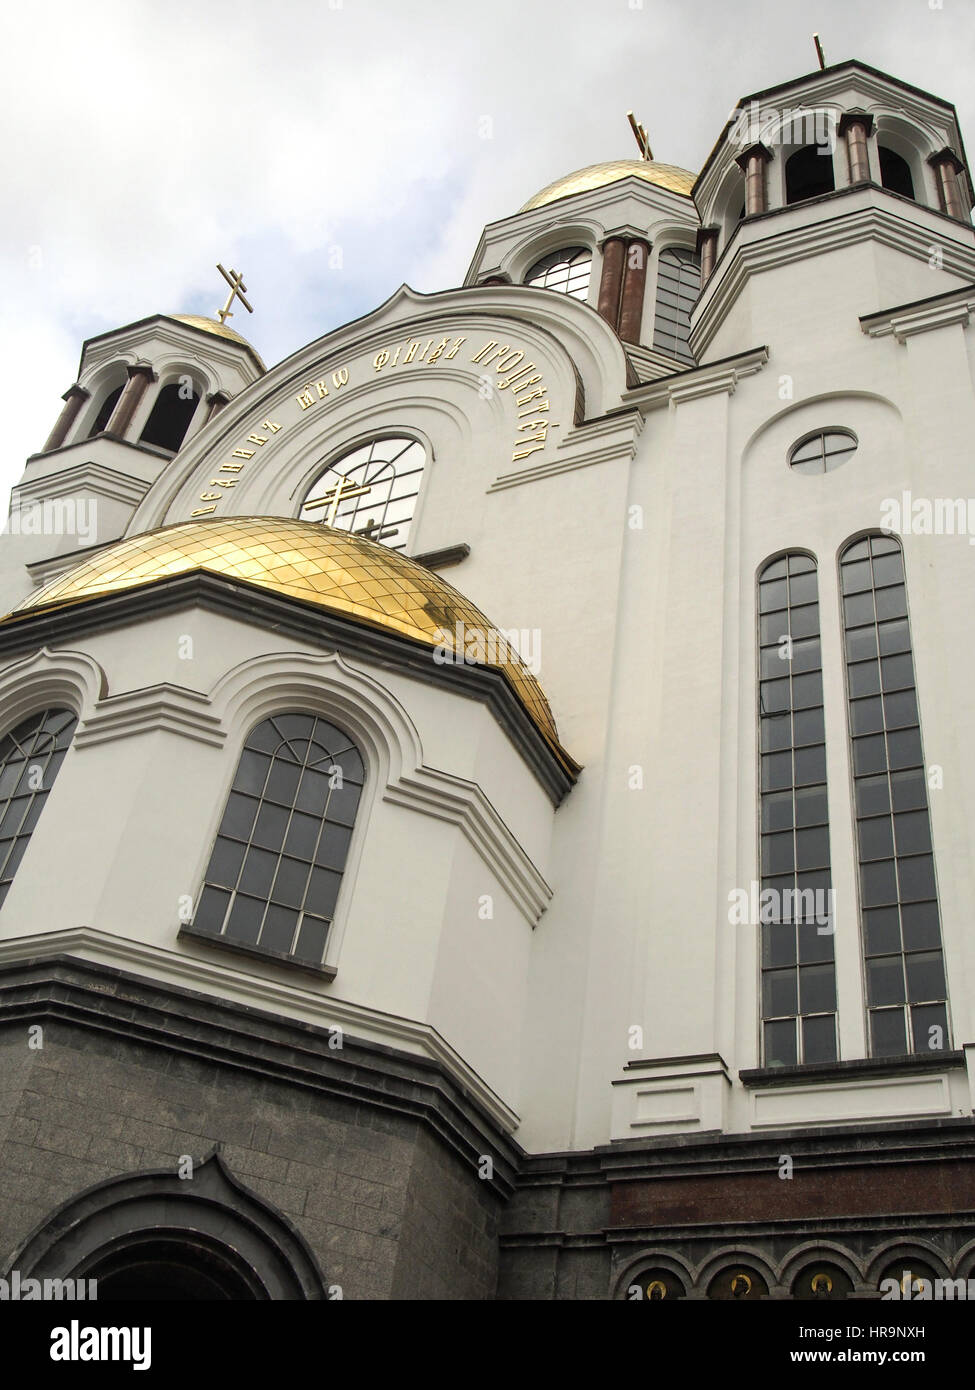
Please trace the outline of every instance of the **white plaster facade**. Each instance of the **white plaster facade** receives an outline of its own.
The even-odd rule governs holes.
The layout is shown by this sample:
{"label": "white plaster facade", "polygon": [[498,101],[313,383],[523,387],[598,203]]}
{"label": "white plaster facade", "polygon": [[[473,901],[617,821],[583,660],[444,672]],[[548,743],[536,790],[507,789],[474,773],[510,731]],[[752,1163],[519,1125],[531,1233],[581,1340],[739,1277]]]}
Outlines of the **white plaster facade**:
{"label": "white plaster facade", "polygon": [[[159,374],[185,366],[233,399],[169,460],[107,438],[30,459],[20,493],[98,497],[98,545],[205,514],[291,518],[328,463],[379,433],[417,438],[428,457],[409,550],[415,556],[466,543],[471,553],[446,576],[502,629],[527,629],[541,637],[541,678],[564,745],[585,770],[558,809],[486,705],[369,660],[322,650],[244,620],[192,607],[81,635],[63,648],[18,651],[0,670],[5,728],[56,696],[79,712],[79,730],[0,916],[0,961],[64,950],[442,1059],[530,1152],[584,1148],[653,1134],[748,1130],[972,1114],[975,1080],[957,1066],[895,1075],[804,1080],[770,1090],[744,1084],[738,1072],[759,1067],[758,928],[729,924],[728,894],[759,879],[756,576],[768,558],[796,548],[816,558],[819,580],[841,1062],[868,1057],[837,558],[849,538],[881,528],[884,498],[968,496],[975,428],[975,233],[940,210],[927,155],[962,144],[948,107],[855,64],[775,91],[767,101],[869,111],[916,168],[916,203],[871,184],[849,188],[837,142],[835,195],[784,208],[775,152],[767,213],[736,223],[728,213],[741,181],[730,142],[719,142],[690,199],[631,178],[487,226],[464,289],[422,296],[405,287],[371,314],[302,349],[263,375],[240,349],[154,319],[102,339],[83,359],[82,383],[104,389],[118,366],[146,359]],[[361,745],[369,774],[327,957],[335,978],[318,980],[178,937],[181,898],[197,894],[244,737],[266,711],[309,708],[344,726]],[[902,537],[925,754],[945,775],[929,798],[948,979],[952,1048],[975,1054],[975,943],[969,930],[975,766],[966,736],[975,685],[975,613],[967,601],[975,555],[968,536]],[[662,363],[651,348],[657,256],[665,245],[693,246],[698,225],[721,226],[718,261],[691,318],[696,367]],[[640,345],[626,347],[596,312],[602,240],[625,228],[652,243]],[[0,607],[10,610],[62,567],[71,547],[63,535],[7,535],[0,550]],[[582,243],[595,252],[589,303],[518,284],[541,254]],[[525,454],[515,390],[490,362],[500,346],[534,363],[548,403],[544,440]],[[859,446],[844,468],[813,478],[789,470],[789,447],[813,430],[848,428]],[[213,506],[203,499],[214,471],[238,449],[243,468]]]}

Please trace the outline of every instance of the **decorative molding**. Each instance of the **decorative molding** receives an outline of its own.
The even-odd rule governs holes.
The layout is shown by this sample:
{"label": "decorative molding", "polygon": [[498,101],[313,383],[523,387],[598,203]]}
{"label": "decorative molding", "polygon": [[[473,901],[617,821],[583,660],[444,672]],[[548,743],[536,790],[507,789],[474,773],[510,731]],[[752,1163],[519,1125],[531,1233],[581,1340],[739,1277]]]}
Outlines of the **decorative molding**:
{"label": "decorative molding", "polygon": [[638,439],[645,424],[639,412],[629,408],[629,397],[634,393],[628,392],[623,398],[627,407],[581,423],[559,444],[554,457],[501,473],[487,489],[488,493],[610,461],[631,460],[635,457]]}
{"label": "decorative molding", "polygon": [[[150,984],[162,991],[185,993],[187,1004],[183,1010],[176,999],[154,1010],[155,1017],[136,1027],[129,1004],[134,990],[116,984],[120,1013],[114,1031],[126,1038],[144,1037],[148,1027],[163,1045],[172,1020],[204,1009],[203,1031],[211,1035],[222,1028],[217,1014],[247,1010],[234,1027],[235,1044],[213,1051],[213,1044],[194,1042],[196,1048],[232,1065],[248,1065],[248,1041],[265,1023],[278,1031],[282,1025],[299,1034],[308,1069],[322,1073],[322,1060],[334,1058],[320,1032],[340,1027],[346,1035],[343,1051],[347,1054],[352,1043],[371,1051],[375,1047],[395,1049],[436,1065],[507,1136],[517,1128],[520,1119],[431,1025],[355,1004],[314,990],[290,976],[285,980],[241,966],[243,958],[228,952],[226,962],[211,951],[170,950],[84,926],[0,940],[0,1004],[10,997],[10,973],[42,964],[91,971],[100,966],[138,984]],[[389,1087],[373,1082],[374,1097]],[[109,998],[96,984],[96,999]]]}
{"label": "decorative molding", "polygon": [[79,728],[74,740],[74,746],[79,749],[132,736],[164,730],[216,747],[222,747],[226,740],[226,733],[218,717],[208,712],[211,702],[209,697],[191,689],[163,682],[156,685],[122,693],[98,701],[93,711]]}
{"label": "decorative molding", "polygon": [[0,707],[6,727],[11,727],[39,707],[63,700],[81,719],[107,692],[107,681],[103,668],[87,654],[68,650],[52,650],[45,646],[25,658],[0,669]]}
{"label": "decorative molding", "polygon": [[[92,460],[75,466],[33,478],[12,488],[11,497],[21,505],[50,498],[74,495],[83,490],[91,491],[97,495],[135,508],[149,490],[152,482],[121,473]],[[90,445],[91,441],[82,441]]]}
{"label": "decorative molding", "polygon": [[[776,224],[765,237],[749,239],[769,219],[789,218],[810,205],[805,203],[776,209],[738,225],[732,242],[725,249],[693,311],[689,346],[696,357],[701,357],[732,310],[751,276],[871,240],[928,264],[933,243],[941,250],[943,270],[969,281],[975,278],[975,247],[943,233],[941,216],[937,225],[922,225],[879,204],[890,195],[870,185],[855,185],[823,196],[822,204],[854,198],[864,205],[814,223],[806,222],[790,228]],[[919,214],[928,214],[931,210],[911,205]],[[951,218],[951,227],[961,232],[961,225]]]}
{"label": "decorative molding", "polygon": [[744,353],[699,367],[686,369],[669,377],[650,382],[626,393],[623,401],[628,405],[635,405],[644,413],[666,406],[680,404],[709,395],[724,393],[733,394],[739,381],[760,371],[769,360],[769,349],[763,346]]}
{"label": "decorative molding", "polygon": [[968,286],[961,289],[904,306],[899,306],[860,318],[861,329],[868,337],[877,338],[892,336],[902,345],[909,338],[918,334],[956,325],[967,327],[975,310],[975,286]]}
{"label": "decorative molding", "polygon": [[454,545],[412,556],[413,561],[431,570],[438,570],[456,565],[468,558],[471,552],[471,546],[466,543],[459,543]]}

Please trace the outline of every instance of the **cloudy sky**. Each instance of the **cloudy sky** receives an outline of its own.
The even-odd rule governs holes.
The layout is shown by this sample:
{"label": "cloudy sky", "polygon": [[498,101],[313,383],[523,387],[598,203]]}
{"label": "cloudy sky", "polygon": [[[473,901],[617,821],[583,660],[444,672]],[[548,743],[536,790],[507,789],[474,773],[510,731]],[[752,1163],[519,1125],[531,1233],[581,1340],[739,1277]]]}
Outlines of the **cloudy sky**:
{"label": "cloudy sky", "polygon": [[648,127],[656,158],[697,170],[738,97],[814,69],[812,32],[818,28],[830,63],[854,56],[955,102],[970,145],[975,145],[975,0],[667,0],[313,0],[166,0],[49,0],[43,5],[5,5],[0,29],[6,59],[2,92],[2,335],[6,404],[0,499],[18,478],[27,455],[41,448],[76,372],[83,339],[158,311],[213,314],[225,295],[215,262],[242,269],[255,311],[233,319],[269,364],[383,301],[402,281],[427,292],[461,282],[483,223],[505,216],[553,178],[590,163],[636,153],[624,113],[631,106]]}

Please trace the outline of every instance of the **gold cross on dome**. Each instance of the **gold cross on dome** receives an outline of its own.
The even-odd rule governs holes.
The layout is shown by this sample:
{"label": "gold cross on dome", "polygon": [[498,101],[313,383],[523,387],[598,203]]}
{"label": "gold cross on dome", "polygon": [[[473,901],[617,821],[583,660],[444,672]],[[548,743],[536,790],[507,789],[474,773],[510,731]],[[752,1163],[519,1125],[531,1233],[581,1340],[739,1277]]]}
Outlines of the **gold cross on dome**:
{"label": "gold cross on dome", "polygon": [[334,524],[340,503],[353,497],[368,494],[371,490],[370,486],[357,486],[346,477],[340,476],[337,483],[330,488],[319,498],[305,503],[305,509],[309,510],[324,506],[328,508],[322,523],[330,526]]}
{"label": "gold cross on dome", "polygon": [[230,292],[223,308],[217,310],[216,314],[222,325],[227,319],[233,316],[231,306],[236,296],[247,310],[252,313],[253,309],[244,297],[247,287],[243,282],[242,275],[233,269],[229,272],[218,262],[217,268],[230,287]]}
{"label": "gold cross on dome", "polygon": [[648,161],[653,161],[653,153],[649,141],[647,130],[643,124],[637,122],[632,111],[627,111],[627,117],[640,150],[641,158]]}

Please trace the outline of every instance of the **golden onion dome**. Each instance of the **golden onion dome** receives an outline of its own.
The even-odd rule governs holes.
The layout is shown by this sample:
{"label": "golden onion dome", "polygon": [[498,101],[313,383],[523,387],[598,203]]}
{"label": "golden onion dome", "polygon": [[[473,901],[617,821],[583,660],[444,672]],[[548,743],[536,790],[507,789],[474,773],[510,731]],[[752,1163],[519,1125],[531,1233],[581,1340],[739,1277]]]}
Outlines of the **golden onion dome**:
{"label": "golden onion dome", "polygon": [[611,161],[589,166],[561,178],[550,184],[525,203],[519,212],[525,212],[582,192],[602,187],[630,176],[635,176],[651,184],[689,197],[696,178],[694,174],[677,166],[640,158]]}
{"label": "golden onion dome", "polygon": [[7,624],[40,610],[56,608],[158,582],[178,574],[202,571],[249,584],[347,616],[370,627],[385,629],[434,649],[446,644],[444,632],[453,640],[459,623],[479,644],[467,648],[478,664],[495,666],[504,673],[524,707],[567,771],[577,767],[560,746],[553,716],[538,681],[507,641],[473,604],[436,573],[380,543],[320,523],[269,517],[240,516],[176,524],[131,537],[109,546],[40,589],[3,620]]}
{"label": "golden onion dome", "polygon": [[248,349],[264,369],[264,365],[253,346],[240,334],[219,320],[200,315],[182,314],[172,314],[164,316],[196,329],[224,338]]}

